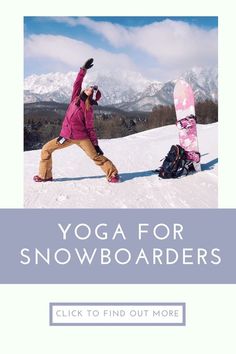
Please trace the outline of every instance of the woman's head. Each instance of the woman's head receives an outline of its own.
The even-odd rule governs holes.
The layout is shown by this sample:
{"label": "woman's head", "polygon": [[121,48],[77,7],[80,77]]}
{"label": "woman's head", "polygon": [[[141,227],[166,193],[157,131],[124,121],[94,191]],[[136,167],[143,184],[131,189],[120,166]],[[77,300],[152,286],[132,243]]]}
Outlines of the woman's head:
{"label": "woman's head", "polygon": [[90,86],[84,90],[84,92],[88,97],[93,95],[94,91],[94,90],[93,86]]}
{"label": "woman's head", "polygon": [[83,90],[79,96],[78,95],[78,100],[77,104],[79,104],[80,99],[86,103],[86,107],[87,111],[89,109],[91,105],[95,105],[99,104],[97,102],[101,97],[101,93],[99,89],[98,91],[98,86],[94,85],[95,86],[90,86]]}
{"label": "woman's head", "polygon": [[90,103],[93,104],[97,104],[97,102],[101,97],[101,93],[99,89],[98,91],[98,86],[96,85],[92,85],[94,86],[90,86],[86,88],[83,92],[83,94],[85,94],[88,98],[89,96]]}

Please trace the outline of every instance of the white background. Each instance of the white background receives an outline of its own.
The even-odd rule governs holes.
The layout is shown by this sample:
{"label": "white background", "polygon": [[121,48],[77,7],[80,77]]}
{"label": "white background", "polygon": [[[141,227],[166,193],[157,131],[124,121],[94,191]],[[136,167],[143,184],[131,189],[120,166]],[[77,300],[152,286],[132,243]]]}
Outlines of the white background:
{"label": "white background", "polygon": [[[235,286],[211,285],[126,285],[86,285],[63,285],[14,285],[12,286],[1,286],[1,300],[0,311],[1,315],[0,326],[1,339],[0,344],[0,352],[4,354],[49,354],[81,353],[90,354],[143,354],[161,353],[168,354],[210,354],[235,353],[236,348],[235,337],[235,322],[236,314],[235,297],[236,293]],[[164,303],[173,301],[186,302],[186,327],[95,327],[49,327],[49,301],[96,302],[149,302],[159,301]]]}
{"label": "white background", "polygon": [[[235,307],[236,286],[214,285],[142,285],[138,286],[104,285],[63,286],[29,285],[0,285],[0,352],[6,354],[22,353],[26,354],[99,353],[105,354],[136,353],[175,353],[188,354],[211,353],[220,354],[226,351],[230,353],[236,352],[235,331],[236,305]],[[194,2],[184,1],[145,1],[141,6],[134,2],[120,1],[113,2],[105,1],[81,2],[68,0],[63,3],[54,0],[50,2],[43,0],[36,2],[27,0],[17,2],[9,1],[1,3],[1,51],[0,62],[1,131],[0,136],[1,158],[0,189],[0,208],[23,208],[23,16],[39,15],[62,16],[102,15],[183,16],[219,16],[219,92],[220,96],[219,133],[219,207],[230,208],[236,206],[235,169],[231,167],[234,160],[234,135],[236,131],[235,100],[235,13],[232,1],[222,2],[221,6],[214,1],[199,0]],[[49,327],[48,303],[61,301],[72,302],[103,302],[187,302],[187,327],[88,327]],[[2,232],[0,237],[6,236]]]}

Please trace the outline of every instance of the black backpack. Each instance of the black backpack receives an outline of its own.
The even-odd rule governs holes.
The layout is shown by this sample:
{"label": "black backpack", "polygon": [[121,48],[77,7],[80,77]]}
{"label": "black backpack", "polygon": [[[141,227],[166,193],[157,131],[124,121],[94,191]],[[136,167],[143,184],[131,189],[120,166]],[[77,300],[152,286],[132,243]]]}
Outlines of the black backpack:
{"label": "black backpack", "polygon": [[193,167],[193,165],[191,161],[187,160],[186,154],[184,149],[179,145],[172,145],[170,150],[164,160],[161,167],[157,170],[154,172],[158,173],[159,177],[166,179],[173,178],[177,178],[181,176],[186,176],[188,173]]}

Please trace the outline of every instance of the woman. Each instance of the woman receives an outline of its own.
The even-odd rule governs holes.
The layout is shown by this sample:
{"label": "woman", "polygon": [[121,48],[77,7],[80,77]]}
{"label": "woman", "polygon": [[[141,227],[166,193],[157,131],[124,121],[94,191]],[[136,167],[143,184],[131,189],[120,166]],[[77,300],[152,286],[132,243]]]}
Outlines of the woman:
{"label": "woman", "polygon": [[82,82],[87,70],[93,66],[93,58],[87,60],[83,67],[82,66],[74,83],[71,100],[64,119],[59,137],[50,141],[43,146],[41,154],[41,159],[39,167],[39,174],[33,177],[35,182],[43,182],[52,181],[52,153],[56,150],[65,148],[74,144],[78,145],[96,164],[101,167],[107,178],[108,182],[115,183],[120,181],[117,169],[110,160],[105,157],[99,146],[94,126],[94,120],[93,105],[97,103],[101,96],[101,93],[96,86],[91,86],[81,92]]}

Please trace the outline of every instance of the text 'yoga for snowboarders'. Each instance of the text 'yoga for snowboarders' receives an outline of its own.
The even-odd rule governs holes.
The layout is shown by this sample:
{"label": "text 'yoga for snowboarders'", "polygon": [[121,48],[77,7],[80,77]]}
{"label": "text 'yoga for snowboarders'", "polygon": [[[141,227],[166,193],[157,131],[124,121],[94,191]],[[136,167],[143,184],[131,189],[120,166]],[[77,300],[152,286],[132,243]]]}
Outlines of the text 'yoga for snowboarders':
{"label": "text 'yoga for snowboarders'", "polygon": [[[106,266],[116,264],[123,266],[130,264],[153,265],[159,266],[180,264],[188,266],[193,265],[199,265],[204,266],[211,265],[218,266],[221,262],[220,249],[216,247],[212,248],[192,247],[181,247],[181,242],[184,242],[184,229],[182,224],[175,223],[171,225],[160,223],[152,226],[147,223],[137,223],[134,233],[128,235],[124,227],[120,224],[115,225],[112,231],[108,224],[103,223],[92,227],[85,223],[81,223],[72,227],[72,224],[63,225],[59,223],[57,225],[60,244],[62,247],[54,249],[49,247],[29,249],[26,244],[20,251],[20,265],[25,266],[34,265],[40,267],[40,265],[54,265],[65,266],[71,262],[75,262],[82,266],[87,266],[96,263]],[[165,242],[171,243],[176,244],[176,247],[165,247]],[[158,247],[150,247],[150,242],[154,243]],[[97,243],[101,243],[101,247],[97,247]],[[115,248],[117,242],[120,248]],[[130,240],[132,240],[132,245],[130,246]],[[96,247],[93,246],[96,242]]]}

